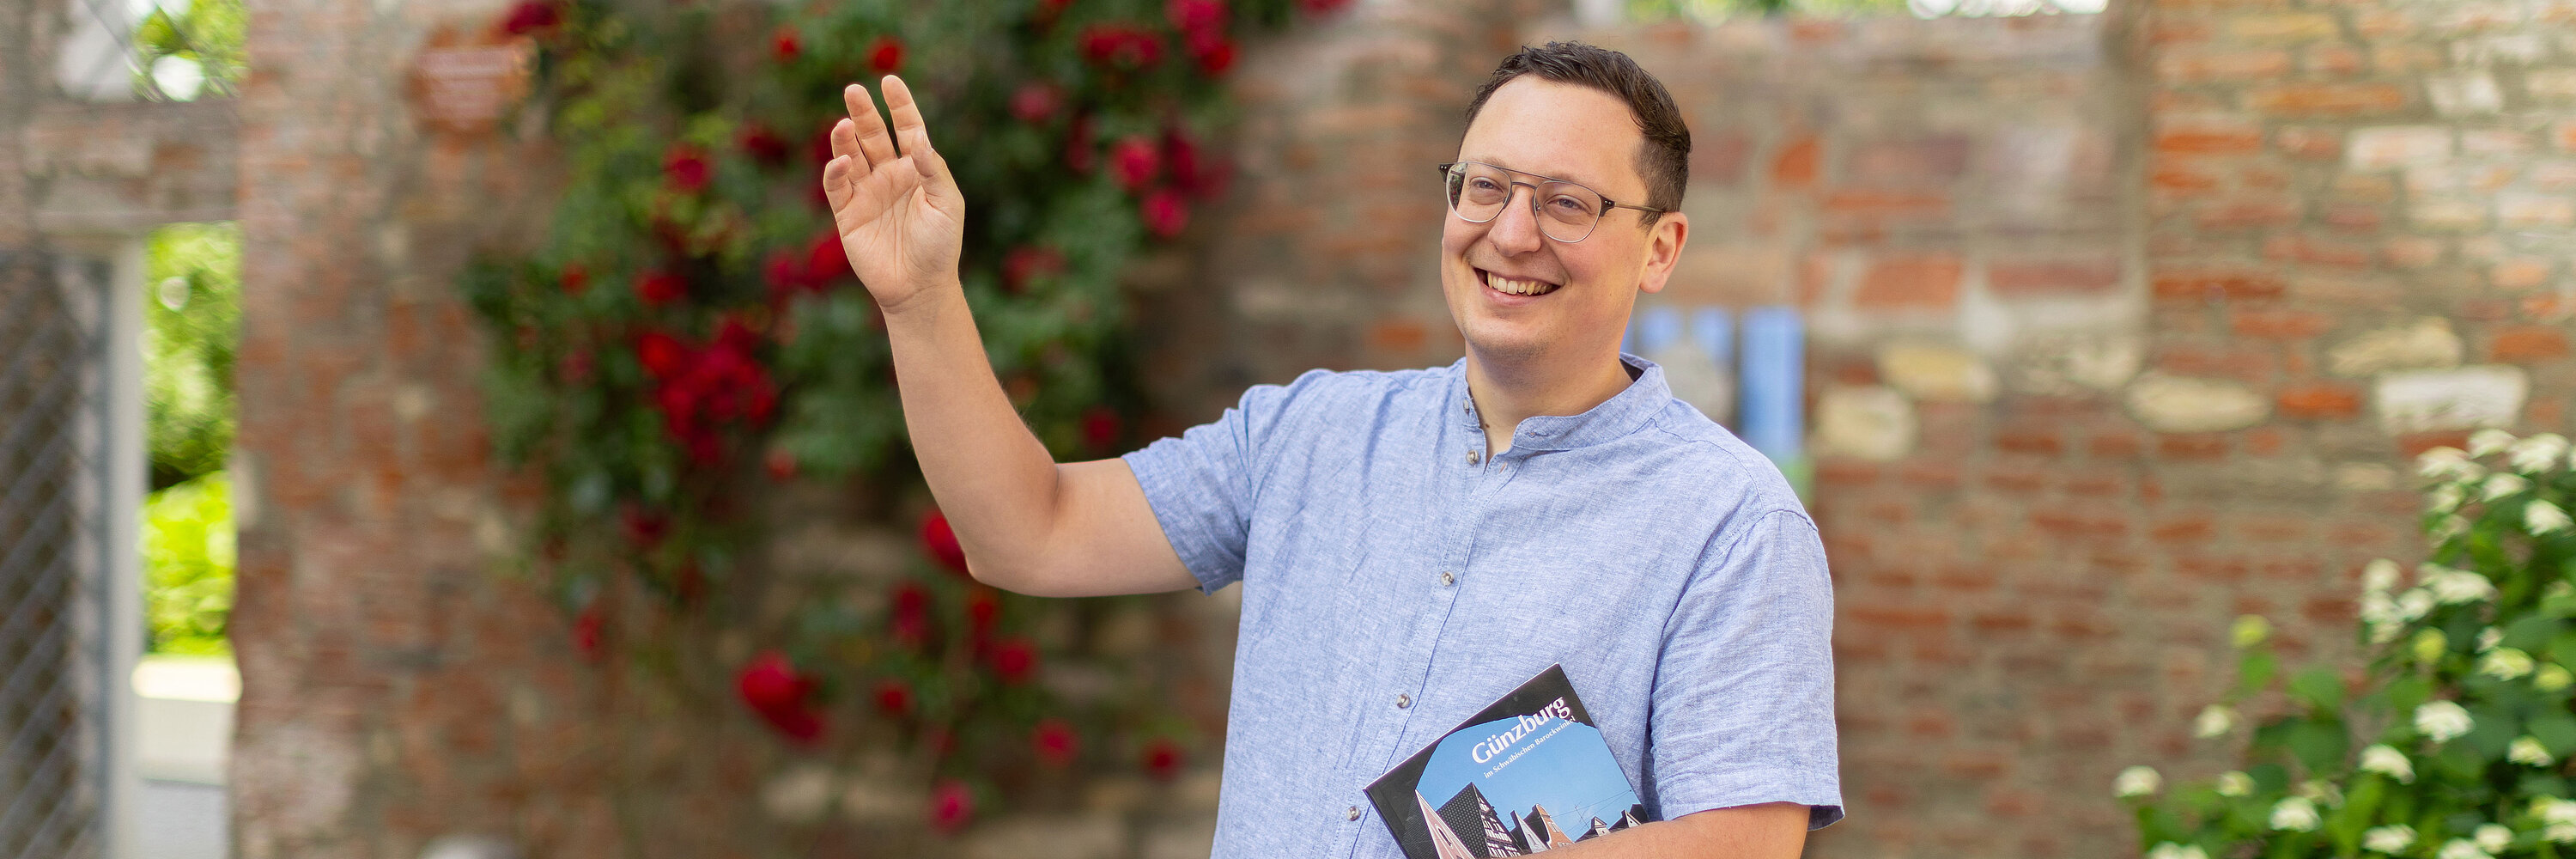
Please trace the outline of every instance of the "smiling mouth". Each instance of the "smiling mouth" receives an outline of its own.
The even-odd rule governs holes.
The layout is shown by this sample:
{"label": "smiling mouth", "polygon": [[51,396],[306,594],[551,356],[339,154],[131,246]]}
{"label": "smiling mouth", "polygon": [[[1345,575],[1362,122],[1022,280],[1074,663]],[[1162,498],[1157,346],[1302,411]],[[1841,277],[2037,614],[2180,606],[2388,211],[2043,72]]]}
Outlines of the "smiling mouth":
{"label": "smiling mouth", "polygon": [[1478,269],[1478,276],[1487,287],[1507,295],[1528,296],[1539,296],[1548,294],[1560,289],[1562,285],[1543,281],[1515,279]]}

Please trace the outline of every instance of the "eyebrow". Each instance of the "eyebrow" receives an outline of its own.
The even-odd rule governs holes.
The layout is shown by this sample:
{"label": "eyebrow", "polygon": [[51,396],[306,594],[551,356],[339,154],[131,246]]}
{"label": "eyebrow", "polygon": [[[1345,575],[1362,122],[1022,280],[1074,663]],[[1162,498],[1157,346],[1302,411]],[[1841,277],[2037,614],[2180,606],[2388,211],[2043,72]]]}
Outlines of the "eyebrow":
{"label": "eyebrow", "polygon": [[1555,176],[1516,168],[1503,164],[1498,161],[1485,158],[1462,156],[1460,160],[1479,162],[1502,168],[1520,174],[1535,176],[1552,181],[1562,182],[1579,185],[1592,190],[1595,194],[1602,193],[1598,190],[1599,184],[1588,180]]}

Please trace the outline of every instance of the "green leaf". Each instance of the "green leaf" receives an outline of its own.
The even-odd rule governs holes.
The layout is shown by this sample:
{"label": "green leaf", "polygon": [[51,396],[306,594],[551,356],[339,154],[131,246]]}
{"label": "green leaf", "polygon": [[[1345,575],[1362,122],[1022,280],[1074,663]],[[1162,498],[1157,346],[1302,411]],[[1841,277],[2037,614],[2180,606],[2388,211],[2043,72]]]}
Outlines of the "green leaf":
{"label": "green leaf", "polygon": [[2433,691],[2431,681],[2426,677],[2419,674],[2410,674],[2389,682],[2386,693],[2389,709],[2395,714],[2410,714],[2418,707],[2430,699]]}
{"label": "green leaf", "polygon": [[2345,692],[2340,674],[2332,668],[2316,667],[2303,670],[2292,677],[2288,684],[2290,693],[2316,710],[2328,713],[2339,711],[2342,706]]}
{"label": "green leaf", "polygon": [[2339,767],[2349,748],[2349,740],[2340,720],[2328,718],[2311,718],[2290,723],[2282,737],[2284,745],[2310,773],[2330,772]]}
{"label": "green leaf", "polygon": [[2248,651],[2239,661],[2238,680],[2235,693],[2240,696],[2248,696],[2259,692],[2269,684],[2278,667],[2277,660],[2268,648],[2257,648]]}
{"label": "green leaf", "polygon": [[2541,713],[2529,719],[2524,726],[2526,731],[2541,742],[2554,756],[2565,758],[2576,751],[2576,717],[2564,711]]}

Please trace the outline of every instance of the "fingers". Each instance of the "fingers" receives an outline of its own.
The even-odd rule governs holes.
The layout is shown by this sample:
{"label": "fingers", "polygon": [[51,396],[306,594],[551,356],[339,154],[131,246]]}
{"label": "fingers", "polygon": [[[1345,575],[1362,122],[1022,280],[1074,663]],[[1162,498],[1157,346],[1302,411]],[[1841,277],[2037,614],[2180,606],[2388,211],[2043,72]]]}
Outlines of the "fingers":
{"label": "fingers", "polygon": [[[844,100],[855,129],[856,146],[864,164],[871,168],[890,162],[896,157],[895,144],[877,110],[874,100],[861,85],[852,84],[844,88]],[[836,151],[838,137],[835,133]]]}
{"label": "fingers", "polygon": [[894,136],[899,143],[903,154],[913,158],[916,167],[924,178],[933,178],[938,165],[928,156],[932,149],[924,120],[916,100],[909,91],[909,87],[897,76],[885,75],[880,83],[893,124]]}
{"label": "fingers", "polygon": [[842,138],[842,127],[836,126],[833,135],[836,157],[827,163],[821,178],[830,210],[838,215],[849,203],[853,190],[852,166],[855,159],[849,154],[840,150],[839,142]]}

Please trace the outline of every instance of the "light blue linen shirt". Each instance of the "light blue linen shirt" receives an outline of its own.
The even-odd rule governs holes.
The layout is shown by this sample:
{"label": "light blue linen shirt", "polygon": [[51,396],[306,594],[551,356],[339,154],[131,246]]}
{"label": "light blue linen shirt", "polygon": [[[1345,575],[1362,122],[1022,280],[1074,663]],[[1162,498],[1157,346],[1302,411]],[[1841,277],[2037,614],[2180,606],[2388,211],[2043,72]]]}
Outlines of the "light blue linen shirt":
{"label": "light blue linen shirt", "polygon": [[1125,456],[1171,544],[1206,592],[1241,582],[1242,606],[1214,852],[1215,857],[1403,857],[1363,791],[1366,785],[1547,666],[1560,662],[1649,812],[1664,820],[1707,809],[1781,801],[1811,805],[1811,829],[1841,818],[1830,647],[1831,590],[1819,536],[1789,486],[1766,458],[1670,394],[1659,366],[1623,354],[1636,375],[1628,389],[1582,415],[1533,417],[1519,424],[1509,451],[1491,457],[1459,365],[1406,372],[1309,372],[1286,386],[1254,386],[1219,419]]}

